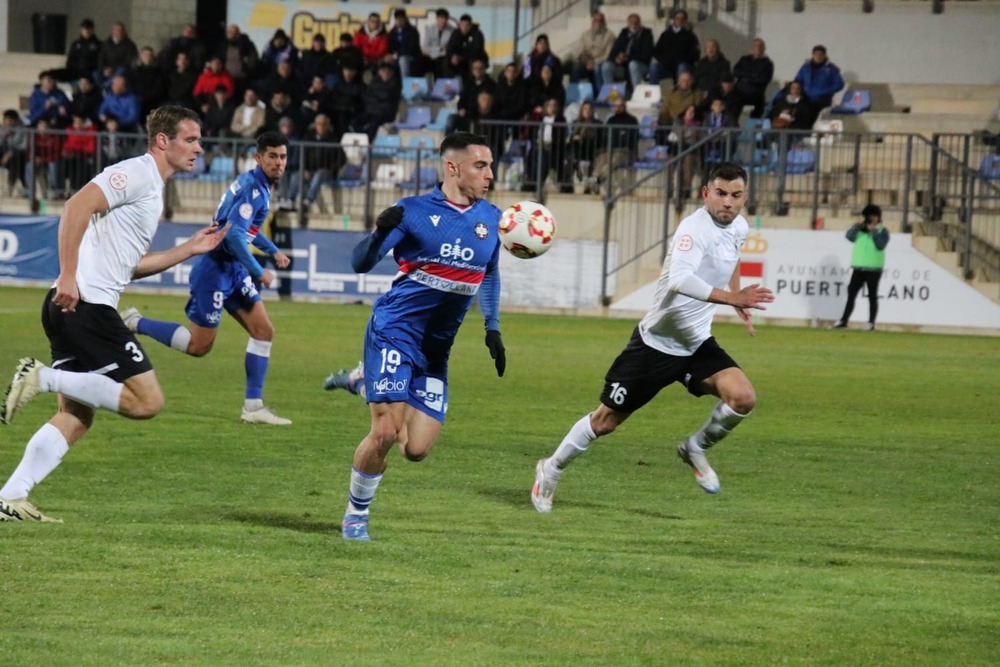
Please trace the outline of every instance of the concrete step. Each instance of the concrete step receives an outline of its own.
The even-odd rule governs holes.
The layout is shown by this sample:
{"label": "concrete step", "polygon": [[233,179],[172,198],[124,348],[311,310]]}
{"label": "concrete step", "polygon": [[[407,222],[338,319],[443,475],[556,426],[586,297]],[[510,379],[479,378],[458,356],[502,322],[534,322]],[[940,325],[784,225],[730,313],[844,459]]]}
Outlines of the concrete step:
{"label": "concrete step", "polygon": [[987,282],[972,280],[969,284],[996,303],[1000,303],[1000,283],[994,282]]}

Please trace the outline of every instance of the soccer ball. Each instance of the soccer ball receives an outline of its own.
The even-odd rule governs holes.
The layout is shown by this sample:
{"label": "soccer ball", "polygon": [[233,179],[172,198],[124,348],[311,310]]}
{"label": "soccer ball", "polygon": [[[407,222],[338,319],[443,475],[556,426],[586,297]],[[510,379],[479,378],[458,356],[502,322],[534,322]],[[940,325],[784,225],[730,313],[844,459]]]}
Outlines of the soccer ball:
{"label": "soccer ball", "polygon": [[547,252],[553,242],[556,226],[553,214],[542,204],[531,201],[522,201],[512,205],[503,212],[499,222],[499,231],[501,243],[506,250],[516,257],[523,259],[535,258]]}

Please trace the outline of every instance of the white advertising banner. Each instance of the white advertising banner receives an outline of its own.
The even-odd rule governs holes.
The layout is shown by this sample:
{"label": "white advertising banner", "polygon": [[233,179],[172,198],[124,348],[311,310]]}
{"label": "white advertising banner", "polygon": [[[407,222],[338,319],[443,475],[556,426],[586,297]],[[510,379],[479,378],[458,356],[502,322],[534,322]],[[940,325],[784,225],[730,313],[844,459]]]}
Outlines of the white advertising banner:
{"label": "white advertising banner", "polygon": [[[741,256],[741,272],[743,285],[757,282],[773,290],[776,299],[765,312],[757,311],[762,318],[800,319],[812,322],[838,320],[843,311],[851,273],[850,262],[852,245],[840,231],[753,229]],[[886,249],[886,266],[879,287],[878,323],[932,327],[1000,329],[1000,306],[912,247],[910,234],[893,234]],[[651,305],[656,283],[651,283],[615,303],[613,309],[644,311]],[[858,295],[852,319],[855,323],[867,321],[869,304],[866,290]]]}

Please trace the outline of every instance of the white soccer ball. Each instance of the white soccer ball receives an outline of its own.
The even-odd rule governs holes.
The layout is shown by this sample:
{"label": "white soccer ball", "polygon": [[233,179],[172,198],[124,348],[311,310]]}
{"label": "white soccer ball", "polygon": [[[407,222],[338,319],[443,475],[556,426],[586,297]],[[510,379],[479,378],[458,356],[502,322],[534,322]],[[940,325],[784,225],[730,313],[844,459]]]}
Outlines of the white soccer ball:
{"label": "white soccer ball", "polygon": [[523,259],[530,259],[543,255],[551,246],[555,236],[556,226],[553,214],[542,204],[531,201],[521,201],[507,208],[503,213],[499,222],[500,239],[504,248],[514,256]]}

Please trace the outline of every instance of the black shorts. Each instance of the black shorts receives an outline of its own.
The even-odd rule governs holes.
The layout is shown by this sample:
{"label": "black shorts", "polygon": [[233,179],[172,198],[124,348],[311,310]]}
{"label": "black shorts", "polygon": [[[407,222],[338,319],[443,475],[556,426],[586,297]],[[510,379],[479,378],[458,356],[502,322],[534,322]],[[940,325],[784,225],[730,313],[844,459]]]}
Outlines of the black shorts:
{"label": "black shorts", "polygon": [[154,369],[151,362],[133,334],[124,324],[116,310],[110,306],[79,301],[74,312],[62,312],[61,307],[52,303],[54,288],[46,296],[42,310],[42,324],[50,343],[52,362],[52,367],[67,371],[100,373],[118,382]]}
{"label": "black shorts", "polygon": [[675,382],[682,382],[693,396],[700,396],[704,394],[700,387],[702,381],[723,370],[739,366],[718,344],[713,336],[709,338],[690,356],[676,356],[663,353],[646,345],[636,327],[626,347],[611,365],[605,377],[605,384],[600,400],[607,407],[622,413],[634,413],[655,397],[660,390]]}

